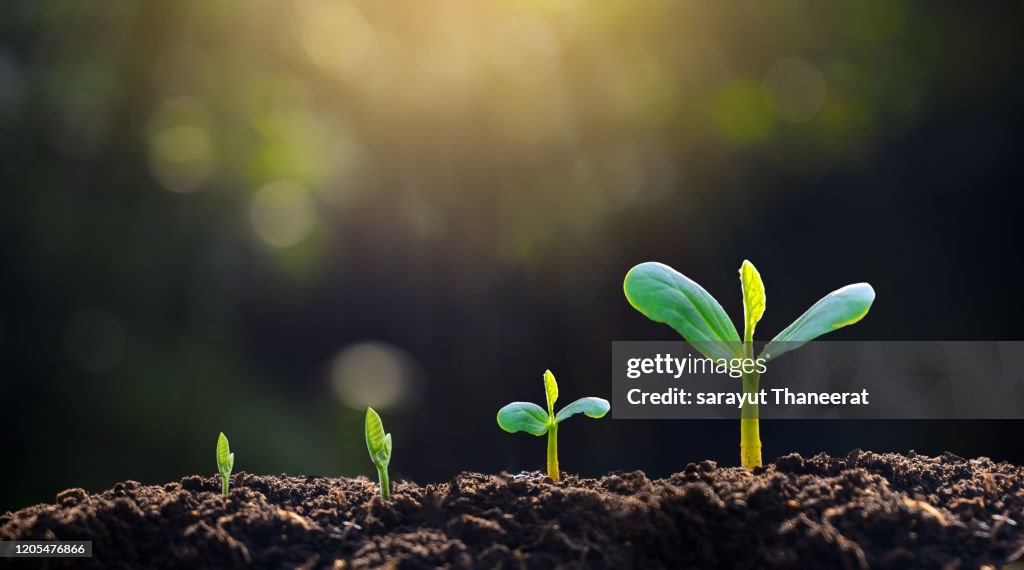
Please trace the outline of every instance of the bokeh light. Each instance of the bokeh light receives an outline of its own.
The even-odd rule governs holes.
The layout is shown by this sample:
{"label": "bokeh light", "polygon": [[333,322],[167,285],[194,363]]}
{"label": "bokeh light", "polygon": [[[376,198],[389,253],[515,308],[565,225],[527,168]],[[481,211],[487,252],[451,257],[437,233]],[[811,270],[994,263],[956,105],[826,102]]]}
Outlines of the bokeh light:
{"label": "bokeh light", "polygon": [[775,129],[775,120],[764,101],[760,85],[752,80],[738,79],[722,88],[715,96],[711,115],[718,132],[728,139],[737,142],[753,142],[767,138]]}
{"label": "bokeh light", "polygon": [[775,61],[767,70],[763,79],[763,89],[769,108],[781,119],[791,122],[806,122],[815,116],[825,103],[826,93],[825,78],[816,66],[800,58],[791,57]]}
{"label": "bokeh light", "polygon": [[261,187],[253,196],[250,214],[252,226],[256,234],[266,243],[279,248],[291,247],[308,238],[315,228],[317,218],[315,205],[312,195],[304,185],[290,180],[279,180]]}
{"label": "bokeh light", "polygon": [[376,39],[374,29],[355,5],[342,1],[332,2],[305,2],[301,4],[306,20],[306,27],[304,35],[304,46],[311,60],[326,73],[340,80],[351,80],[367,74],[371,71],[371,53],[375,46]]}
{"label": "bokeh light", "polygon": [[163,101],[150,119],[149,129],[150,165],[153,175],[164,188],[173,192],[190,193],[201,189],[212,173],[215,163],[213,144],[207,130],[207,112],[204,104],[196,98],[179,97]]}
{"label": "bokeh light", "polygon": [[414,360],[407,352],[391,344],[375,341],[369,341],[351,344],[340,351],[331,364],[329,378],[331,389],[340,403],[349,408],[362,409],[368,406],[382,409],[399,408],[414,402],[416,395],[417,369]]}

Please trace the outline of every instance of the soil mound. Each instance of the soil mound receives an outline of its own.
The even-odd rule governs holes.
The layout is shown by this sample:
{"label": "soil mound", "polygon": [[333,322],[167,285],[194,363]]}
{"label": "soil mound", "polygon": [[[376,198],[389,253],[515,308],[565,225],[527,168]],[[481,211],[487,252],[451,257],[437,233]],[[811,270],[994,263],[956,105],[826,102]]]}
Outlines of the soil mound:
{"label": "soil mound", "polygon": [[447,483],[420,486],[403,480],[394,484],[392,502],[381,504],[374,483],[366,479],[234,475],[229,498],[221,497],[219,477],[190,476],[158,487],[127,481],[96,495],[72,488],[57,495],[55,504],[35,506],[0,516],[0,540],[93,540],[92,559],[48,559],[50,565],[187,568],[211,567],[398,568],[590,568],[755,568],[971,568],[1008,563],[1024,554],[1024,468],[983,458],[968,460],[949,454],[933,457],[853,451],[846,458],[786,456],[754,472],[703,461],[665,479],[650,480],[643,472],[614,473],[596,480],[568,476],[557,484],[537,473],[489,475],[463,472]]}

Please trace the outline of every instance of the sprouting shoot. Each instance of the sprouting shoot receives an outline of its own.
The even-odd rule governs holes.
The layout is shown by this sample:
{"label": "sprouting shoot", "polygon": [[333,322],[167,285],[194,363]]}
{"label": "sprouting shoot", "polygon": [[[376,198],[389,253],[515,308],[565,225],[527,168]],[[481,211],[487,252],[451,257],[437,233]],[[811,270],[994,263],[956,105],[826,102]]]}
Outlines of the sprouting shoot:
{"label": "sprouting shoot", "polygon": [[233,468],[234,460],[234,454],[230,451],[228,439],[222,432],[219,434],[216,451],[217,464],[222,480],[222,491],[224,496],[227,496],[229,492],[229,479]]}
{"label": "sprouting shoot", "polygon": [[365,420],[365,435],[367,447],[371,460],[378,471],[381,499],[385,501],[390,499],[390,484],[388,476],[388,468],[392,451],[392,438],[390,433],[385,434],[381,419],[377,413],[371,408],[367,408]]}
{"label": "sprouting shoot", "polygon": [[610,410],[609,401],[595,397],[587,397],[576,400],[555,414],[554,405],[558,396],[558,388],[554,375],[548,370],[543,373],[547,404],[547,411],[532,402],[513,402],[501,408],[497,415],[497,422],[502,429],[511,433],[522,431],[538,436],[547,434],[547,474],[554,481],[560,481],[557,446],[557,433],[559,424],[564,420],[580,412],[591,418],[601,418]]}

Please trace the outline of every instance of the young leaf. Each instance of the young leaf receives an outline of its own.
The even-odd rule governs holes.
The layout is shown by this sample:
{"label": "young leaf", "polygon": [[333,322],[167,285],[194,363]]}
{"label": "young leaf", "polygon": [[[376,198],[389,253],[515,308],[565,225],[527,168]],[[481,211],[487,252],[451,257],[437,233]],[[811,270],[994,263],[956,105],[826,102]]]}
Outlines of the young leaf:
{"label": "young leaf", "polygon": [[608,401],[604,399],[595,397],[586,397],[577,400],[571,403],[558,412],[554,420],[558,423],[578,413],[582,413],[591,418],[602,418],[610,409],[610,405]]}
{"label": "young leaf", "polygon": [[380,417],[372,408],[367,408],[365,423],[365,434],[368,451],[374,464],[386,467],[390,461],[391,453],[391,439],[390,434],[385,434]]}
{"label": "young leaf", "polygon": [[546,370],[544,374],[544,380],[546,397],[549,417],[554,415],[554,405],[558,397],[558,388],[557,383],[553,374],[550,370]]}
{"label": "young leaf", "polygon": [[230,450],[228,440],[222,431],[219,435],[216,450],[216,455],[218,470],[222,479],[222,493],[225,497],[229,494],[230,475],[233,468],[234,455]]}
{"label": "young leaf", "polygon": [[775,337],[763,350],[762,356],[768,360],[774,359],[784,353],[799,347],[805,343],[824,334],[857,322],[866,315],[875,298],[875,293],[872,287],[865,282],[844,287],[829,294],[817,302],[795,321]]}
{"label": "young leaf", "polygon": [[234,454],[230,452],[229,443],[225,435],[221,432],[218,438],[216,453],[218,468],[218,472],[223,475],[230,475],[233,467]]}
{"label": "young leaf", "polygon": [[365,435],[368,451],[372,461],[378,472],[381,498],[384,502],[390,499],[390,482],[388,474],[388,466],[392,453],[392,437],[390,433],[385,434],[381,419],[376,411],[368,407],[365,419]]}
{"label": "young leaf", "polygon": [[537,436],[545,434],[548,430],[550,418],[547,412],[538,405],[527,402],[513,402],[501,408],[497,415],[497,422],[502,429],[510,433],[515,433],[519,431],[523,431]]}
{"label": "young leaf", "polygon": [[744,341],[749,342],[753,340],[755,327],[765,312],[766,300],[765,289],[759,273],[750,261],[744,260],[739,271],[741,280],[741,284],[744,307],[745,326],[744,333]]}
{"label": "young leaf", "polygon": [[645,262],[634,267],[627,273],[624,283],[624,292],[631,305],[652,320],[669,325],[700,352],[712,359],[743,357],[742,348],[737,331],[720,304],[705,290],[695,282],[664,264],[653,262]]}

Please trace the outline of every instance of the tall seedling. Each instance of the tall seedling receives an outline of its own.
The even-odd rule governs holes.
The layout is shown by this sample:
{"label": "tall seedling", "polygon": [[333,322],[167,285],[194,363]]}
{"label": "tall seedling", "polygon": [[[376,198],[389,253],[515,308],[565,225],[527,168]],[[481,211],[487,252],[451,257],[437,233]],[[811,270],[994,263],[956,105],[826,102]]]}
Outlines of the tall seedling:
{"label": "tall seedling", "polygon": [[[640,263],[627,273],[624,283],[624,292],[631,305],[652,320],[669,325],[696,349],[709,358],[728,361],[754,357],[753,339],[755,327],[765,312],[766,298],[765,289],[759,273],[750,261],[744,261],[739,271],[744,307],[744,335],[742,341],[733,324],[718,301],[695,282],[664,264],[653,262]],[[766,345],[759,357],[769,361],[824,334],[857,322],[866,315],[875,298],[875,292],[868,283],[860,283],[846,286],[823,297]],[[762,466],[758,406],[745,401],[741,410],[740,448],[742,465],[749,468]],[[760,373],[743,373],[742,384],[744,393],[758,393]]]}

